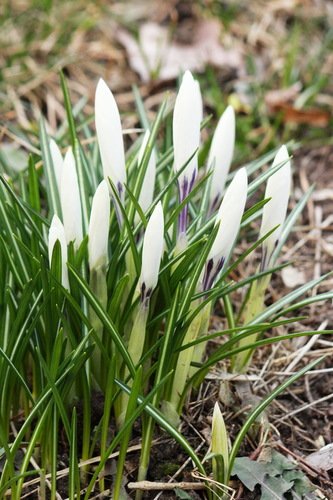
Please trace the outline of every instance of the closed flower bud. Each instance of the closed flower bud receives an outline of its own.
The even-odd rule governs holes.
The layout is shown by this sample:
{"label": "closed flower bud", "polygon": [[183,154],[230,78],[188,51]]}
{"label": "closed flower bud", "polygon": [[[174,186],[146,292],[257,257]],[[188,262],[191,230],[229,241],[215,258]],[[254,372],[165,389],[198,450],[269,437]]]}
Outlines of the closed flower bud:
{"label": "closed flower bud", "polygon": [[[146,213],[148,209],[151,205],[153,200],[154,191],[156,174],[156,157],[154,149],[153,149],[150,156],[141,188],[139,199],[139,204],[143,212]],[[147,130],[145,133],[139,153],[138,158],[138,165],[140,166],[142,162],[149,138],[150,132]],[[136,216],[136,222],[138,222],[138,218]]]}
{"label": "closed flower bud", "polygon": [[235,175],[232,181],[226,191],[216,217],[216,224],[219,224],[218,231],[207,260],[203,285],[203,290],[208,290],[212,285],[222,268],[225,262],[228,258],[237,236],[245,206],[247,195],[247,174],[245,168],[241,168]]}
{"label": "closed flower bud", "polygon": [[208,161],[208,169],[212,169],[210,195],[210,211],[213,211],[219,204],[221,199],[225,184],[232,160],[233,156],[235,140],[235,114],[232,106],[228,106],[220,118],[213,137],[210,149]]}
{"label": "closed flower bud", "polygon": [[51,139],[49,144],[52,161],[53,162],[54,172],[57,184],[58,189],[58,193],[60,193],[61,178],[63,166],[63,158],[60,150],[56,142],[52,139]]}
{"label": "closed flower bud", "polygon": [[179,176],[178,180],[181,189],[186,179],[188,187],[193,185],[197,172],[197,153],[194,155],[199,146],[200,140],[200,124],[202,117],[202,102],[198,84],[193,78],[192,74],[187,70],[183,77],[181,85],[176,99],[173,116],[173,135],[174,157],[174,168],[177,173],[189,160],[193,156],[183,172]]}
{"label": "closed flower bud", "polygon": [[60,195],[62,214],[67,243],[73,241],[76,249],[78,248],[82,241],[82,215],[80,194],[76,169],[75,160],[71,149],[70,147],[65,156],[61,178],[61,184]]}
{"label": "closed flower bud", "polygon": [[142,259],[142,265],[141,274],[139,280],[139,287],[142,302],[147,302],[156,286],[158,281],[158,277],[161,259],[163,254],[164,242],[164,219],[162,205],[160,201],[156,206],[148,222],[145,233],[143,242]]}
{"label": "closed flower bud", "polygon": [[88,231],[88,242],[89,264],[90,270],[95,269],[106,265],[108,256],[108,240],[109,230],[110,208],[110,198],[108,185],[106,180],[103,180],[98,186],[92,201],[92,205]]}
{"label": "closed flower bud", "polygon": [[[173,116],[173,136],[174,158],[174,171],[179,172],[187,163],[187,165],[178,178],[180,203],[187,197],[191,190],[197,175],[198,162],[197,158],[198,156],[197,152],[200,142],[200,125],[202,118],[202,100],[198,83],[193,78],[192,74],[187,70],[183,77],[181,85],[176,99]],[[184,207],[179,219],[179,234],[185,233],[186,229],[187,215],[187,207]]]}
{"label": "closed flower bud", "polygon": [[104,178],[107,180],[109,177],[114,184],[122,201],[124,200],[124,184],[126,180],[125,158],[121,122],[117,105],[112,93],[106,84],[104,80],[100,79],[96,88],[95,101],[95,120],[97,137],[103,169]]}
{"label": "closed flower bud", "polygon": [[[228,437],[226,429],[224,420],[221,412],[219,406],[218,402],[216,402],[214,408],[212,422],[211,448],[211,452],[215,455],[221,455],[223,459],[224,478],[226,478],[228,473],[229,463],[229,456]],[[216,462],[214,464],[214,457],[213,459],[213,468],[215,468]]]}
{"label": "closed flower bud", "polygon": [[272,168],[280,164],[284,165],[271,176],[270,176],[267,182],[265,194],[265,198],[271,198],[269,202],[263,207],[263,214],[260,232],[260,237],[262,237],[278,225],[277,229],[264,241],[263,246],[262,268],[266,268],[268,264],[273,251],[279,239],[286,215],[290,193],[291,183],[291,170],[289,156],[286,146],[282,145],[278,151],[273,161]]}
{"label": "closed flower bud", "polygon": [[59,241],[61,250],[62,268],[62,283],[63,287],[69,290],[69,286],[67,264],[67,244],[66,240],[64,227],[58,216],[54,215],[52,219],[49,231],[48,246],[49,265],[51,266],[53,250],[56,241]]}

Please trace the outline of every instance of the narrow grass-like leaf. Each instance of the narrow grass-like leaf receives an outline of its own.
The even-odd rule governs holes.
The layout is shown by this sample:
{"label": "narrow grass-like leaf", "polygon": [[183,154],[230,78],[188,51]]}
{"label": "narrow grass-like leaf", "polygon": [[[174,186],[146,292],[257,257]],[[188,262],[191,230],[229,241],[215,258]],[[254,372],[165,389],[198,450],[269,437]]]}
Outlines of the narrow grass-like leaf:
{"label": "narrow grass-like leaf", "polygon": [[232,470],[235,459],[242,443],[249,429],[256,419],[274,399],[275,399],[286,389],[306,373],[320,363],[325,357],[322,357],[313,361],[300,370],[294,375],[289,378],[283,383],[269,394],[255,409],[251,412],[246,421],[243,425],[234,442],[229,456],[229,478],[232,473]]}
{"label": "narrow grass-like leaf", "polygon": [[50,150],[49,145],[50,139],[46,131],[44,120],[42,117],[40,120],[40,141],[42,154],[43,164],[43,169],[45,174],[46,180],[46,187],[48,202],[49,212],[50,216],[56,214],[61,216],[61,209],[56,177],[54,169]]}
{"label": "narrow grass-like leaf", "polygon": [[128,353],[125,345],[122,339],[116,329],[112,321],[108,316],[106,312],[96,298],[92,293],[87,284],[79,275],[73,267],[69,265],[69,269],[71,274],[78,284],[82,292],[93,309],[103,324],[106,329],[111,335],[112,339],[115,344],[127,367],[132,376],[136,373],[131,359]]}
{"label": "narrow grass-like leaf", "polygon": [[64,99],[64,103],[67,116],[68,126],[69,131],[71,140],[71,144],[74,150],[75,145],[76,133],[75,125],[72,108],[69,93],[67,84],[63,73],[61,70],[60,75],[60,81]]}

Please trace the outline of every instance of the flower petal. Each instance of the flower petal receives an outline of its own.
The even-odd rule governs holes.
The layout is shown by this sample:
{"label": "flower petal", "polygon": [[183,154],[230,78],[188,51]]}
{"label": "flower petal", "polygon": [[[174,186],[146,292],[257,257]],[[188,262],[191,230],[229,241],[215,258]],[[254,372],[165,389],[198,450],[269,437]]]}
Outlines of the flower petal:
{"label": "flower petal", "polygon": [[50,139],[50,144],[49,142],[50,149],[54,170],[56,180],[58,189],[59,194],[60,193],[61,177],[63,166],[63,161],[64,161],[60,150],[56,142],[52,139]]}
{"label": "flower petal", "polygon": [[266,250],[268,260],[280,236],[286,215],[290,193],[291,183],[291,169],[288,151],[284,144],[278,151],[273,161],[272,168],[283,163],[285,164],[269,178],[266,185],[265,198],[271,198],[269,202],[264,206],[261,226],[260,231],[260,237],[264,236],[268,232],[276,226],[280,226],[264,241],[263,245]]}
{"label": "flower petal", "polygon": [[[154,149],[153,149],[150,156],[143,181],[139,197],[139,204],[143,211],[145,213],[151,205],[153,200],[154,190],[155,186],[156,170],[156,157]],[[145,152],[150,135],[150,131],[148,129],[145,133],[140,149],[138,157],[138,166],[140,166]]]}
{"label": "flower petal", "polygon": [[106,180],[103,180],[97,188],[93,198],[88,231],[89,238],[88,241],[89,265],[90,269],[92,269],[106,265],[108,256],[108,241],[110,217],[110,198],[108,185]]}
{"label": "flower petal", "polygon": [[221,203],[216,219],[216,223],[219,223],[219,228],[214,242],[210,251],[208,259],[214,259],[223,257],[225,261],[229,256],[231,250],[233,246],[238,233],[241,220],[244,210],[247,197],[247,174],[245,168],[241,168],[235,175],[232,181],[228,187]]}
{"label": "flower petal", "polygon": [[[192,74],[187,70],[183,77],[181,85],[176,99],[173,116],[173,135],[174,157],[174,169],[177,172],[185,165],[199,147],[200,139],[200,125],[202,117],[202,102],[199,85],[193,78]],[[197,153],[196,153],[178,179],[181,186],[185,176],[189,182],[196,176],[197,170]]]}
{"label": "flower petal", "polygon": [[164,242],[164,216],[161,201],[156,206],[150,218],[144,235],[142,255],[142,267],[139,282],[139,287],[142,294],[143,298],[150,295],[156,286],[158,281],[158,277],[161,259],[163,254]]}
{"label": "flower petal", "polygon": [[55,245],[56,241],[60,241],[62,264],[62,284],[65,288],[69,290],[69,286],[67,264],[67,244],[66,240],[64,227],[58,216],[54,215],[52,219],[49,231],[48,242],[48,249],[49,263],[51,267],[53,250]]}
{"label": "flower petal", "polygon": [[60,195],[63,220],[67,243],[74,241],[75,248],[78,248],[83,239],[82,230],[82,215],[80,194],[76,169],[75,160],[71,148],[69,148],[65,156],[61,178],[61,184]]}
{"label": "flower petal", "polygon": [[106,179],[110,178],[117,188],[122,200],[124,196],[124,184],[126,180],[125,158],[121,122],[117,105],[112,93],[103,79],[100,79],[97,85],[95,97],[95,120],[98,143],[102,162],[104,177]]}
{"label": "flower petal", "polygon": [[233,156],[235,140],[235,114],[232,106],[228,106],[220,118],[213,137],[210,149],[208,161],[208,169],[214,169],[211,177],[210,208],[213,209],[220,201],[224,188],[227,176],[229,171]]}

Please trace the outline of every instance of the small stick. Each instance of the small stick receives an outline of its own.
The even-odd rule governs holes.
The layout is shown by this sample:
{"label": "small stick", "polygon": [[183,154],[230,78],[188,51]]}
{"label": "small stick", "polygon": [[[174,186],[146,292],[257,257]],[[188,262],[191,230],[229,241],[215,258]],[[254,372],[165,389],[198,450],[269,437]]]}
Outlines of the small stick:
{"label": "small stick", "polygon": [[163,482],[141,481],[136,482],[129,482],[126,486],[130,489],[136,489],[149,491],[154,490],[172,490],[176,488],[184,490],[202,490],[206,488],[205,484],[200,482],[194,483],[196,482],[183,482],[173,483]]}

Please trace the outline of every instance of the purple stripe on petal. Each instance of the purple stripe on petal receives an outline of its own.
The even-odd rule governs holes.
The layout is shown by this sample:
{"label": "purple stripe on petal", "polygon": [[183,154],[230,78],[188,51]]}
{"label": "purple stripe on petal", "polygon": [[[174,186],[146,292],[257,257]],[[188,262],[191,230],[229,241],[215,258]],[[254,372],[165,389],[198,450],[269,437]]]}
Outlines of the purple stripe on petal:
{"label": "purple stripe on petal", "polygon": [[211,215],[215,212],[218,207],[220,199],[220,195],[216,195],[216,196],[212,202],[209,209],[209,215]]}
{"label": "purple stripe on petal", "polygon": [[203,283],[202,288],[203,286],[203,291],[207,291],[211,289],[215,280],[222,269],[225,261],[225,257],[221,257],[221,258],[215,261],[211,258],[206,264],[204,275]]}
{"label": "purple stripe on petal", "polygon": [[[187,176],[184,176],[182,180],[179,184],[179,199],[181,204],[192,190],[196,177],[197,172],[195,168],[192,174],[190,181],[189,181]],[[186,233],[188,210],[188,205],[186,204],[179,215],[179,219],[178,232],[180,234]]]}
{"label": "purple stripe on petal", "polygon": [[117,184],[117,188],[120,200],[121,198],[122,200],[123,192],[123,184],[119,181]]}
{"label": "purple stripe on petal", "polygon": [[142,304],[146,307],[148,307],[150,298],[152,293],[152,288],[146,288],[146,285],[144,281],[141,286],[140,295],[140,299]]}

